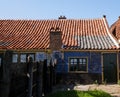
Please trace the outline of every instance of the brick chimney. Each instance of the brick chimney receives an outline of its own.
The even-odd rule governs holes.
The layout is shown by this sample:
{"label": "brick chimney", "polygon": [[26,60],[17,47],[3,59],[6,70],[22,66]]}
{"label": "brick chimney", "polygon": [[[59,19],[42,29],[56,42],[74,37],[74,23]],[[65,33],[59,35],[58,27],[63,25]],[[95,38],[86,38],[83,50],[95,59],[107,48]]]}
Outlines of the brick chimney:
{"label": "brick chimney", "polygon": [[61,30],[57,27],[57,28],[52,27],[50,30],[50,48],[52,51],[61,49],[62,43],[62,34]]}

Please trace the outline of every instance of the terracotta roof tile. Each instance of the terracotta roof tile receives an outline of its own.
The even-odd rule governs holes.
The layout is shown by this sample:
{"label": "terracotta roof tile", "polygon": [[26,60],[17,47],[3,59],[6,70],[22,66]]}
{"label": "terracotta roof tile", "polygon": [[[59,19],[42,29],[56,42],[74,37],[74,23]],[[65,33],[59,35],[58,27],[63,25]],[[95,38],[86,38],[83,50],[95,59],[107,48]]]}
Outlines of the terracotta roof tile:
{"label": "terracotta roof tile", "polygon": [[107,24],[105,18],[100,18],[102,19],[84,19],[78,20],[70,19],[72,20],[67,19],[51,20],[0,20],[0,49],[42,49],[49,48],[50,42],[50,29],[53,27],[58,27],[61,29],[62,33],[62,42],[65,48],[68,49],[115,49],[119,48],[118,43],[113,39],[111,34],[109,34],[108,27],[106,26]]}
{"label": "terracotta roof tile", "polygon": [[116,22],[111,25],[110,30],[110,31],[115,37],[118,41],[120,44],[120,16],[119,18]]}

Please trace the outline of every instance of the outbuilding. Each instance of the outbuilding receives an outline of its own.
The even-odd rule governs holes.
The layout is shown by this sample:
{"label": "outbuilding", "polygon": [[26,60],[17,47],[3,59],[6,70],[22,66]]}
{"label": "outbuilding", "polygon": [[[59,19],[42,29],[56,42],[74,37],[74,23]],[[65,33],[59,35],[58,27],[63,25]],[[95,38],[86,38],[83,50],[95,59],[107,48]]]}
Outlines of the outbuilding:
{"label": "outbuilding", "polygon": [[67,19],[66,17],[62,18],[62,17],[56,20],[0,20],[0,68],[4,65],[2,60],[4,55],[5,51],[9,50],[12,51],[12,59],[11,57],[12,65],[11,63],[14,72],[19,72],[22,65],[26,63],[27,61],[27,57],[30,56],[32,57],[34,61],[42,61],[46,59],[47,59],[47,61],[48,67],[50,62],[52,59],[52,64],[55,66],[57,74],[57,82],[67,83],[67,84],[71,83],[75,84],[76,83],[85,83],[85,84],[97,82],[100,83],[104,82],[111,83],[117,83],[120,77],[119,72],[119,67],[120,69],[119,62],[119,44],[115,37],[110,33],[108,24],[106,18],[106,16],[103,16],[103,18],[91,19]]}

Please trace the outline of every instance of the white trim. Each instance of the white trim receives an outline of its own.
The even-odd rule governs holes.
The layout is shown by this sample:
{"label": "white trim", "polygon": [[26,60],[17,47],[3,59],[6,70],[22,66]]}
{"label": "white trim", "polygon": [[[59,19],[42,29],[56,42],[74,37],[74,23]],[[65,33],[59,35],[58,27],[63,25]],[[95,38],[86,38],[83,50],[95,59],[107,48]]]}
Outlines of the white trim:
{"label": "white trim", "polygon": [[105,19],[103,18],[104,23],[108,34],[117,47],[118,49],[119,47],[119,45],[117,41],[113,38],[108,29]]}

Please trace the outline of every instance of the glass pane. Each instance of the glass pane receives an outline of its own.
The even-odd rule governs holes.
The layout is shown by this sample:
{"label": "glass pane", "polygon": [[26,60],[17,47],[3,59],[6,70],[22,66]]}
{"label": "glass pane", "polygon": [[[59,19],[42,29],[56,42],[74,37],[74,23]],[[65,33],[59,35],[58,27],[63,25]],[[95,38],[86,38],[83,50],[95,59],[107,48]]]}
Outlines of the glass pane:
{"label": "glass pane", "polygon": [[83,61],[80,57],[79,62],[81,65]]}
{"label": "glass pane", "polygon": [[83,64],[86,64],[86,59],[83,59]]}
{"label": "glass pane", "polygon": [[86,61],[86,59],[83,59],[84,64]]}
{"label": "glass pane", "polygon": [[82,62],[82,59],[80,57],[79,62]]}
{"label": "glass pane", "polygon": [[74,64],[77,64],[77,59],[74,59]]}
{"label": "glass pane", "polygon": [[74,60],[72,59],[70,59],[70,64],[73,64]]}
{"label": "glass pane", "polygon": [[74,61],[74,59],[70,59],[70,62],[73,63]]}
{"label": "glass pane", "polygon": [[80,58],[79,61],[79,66],[78,64],[79,71],[86,71],[87,69],[87,59],[85,58]]}
{"label": "glass pane", "polygon": [[12,61],[13,63],[17,63],[18,61],[18,54],[13,54],[12,57]]}
{"label": "glass pane", "polygon": [[74,71],[74,65],[70,65],[70,71]]}
{"label": "glass pane", "polygon": [[84,66],[82,66],[81,69],[81,71],[86,71],[86,67]]}
{"label": "glass pane", "polygon": [[20,62],[22,62],[22,63],[26,62],[26,54],[21,54],[20,58]]}

